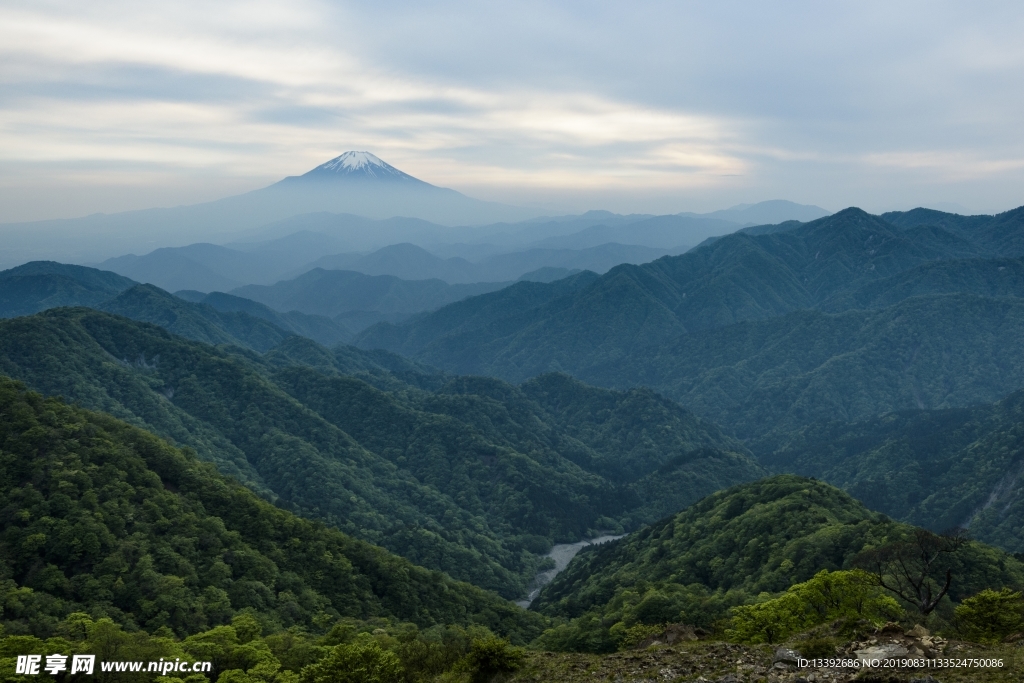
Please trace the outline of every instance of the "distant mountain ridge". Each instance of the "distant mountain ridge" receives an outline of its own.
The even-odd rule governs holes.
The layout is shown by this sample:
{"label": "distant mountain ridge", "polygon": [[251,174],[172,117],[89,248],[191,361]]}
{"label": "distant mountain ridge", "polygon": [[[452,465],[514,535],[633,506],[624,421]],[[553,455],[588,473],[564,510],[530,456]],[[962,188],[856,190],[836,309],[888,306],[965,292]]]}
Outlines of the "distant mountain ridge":
{"label": "distant mountain ridge", "polygon": [[814,205],[803,205],[785,200],[769,200],[753,204],[739,204],[724,210],[719,210],[704,214],[691,214],[687,213],[679,215],[699,215],[703,217],[728,221],[745,225],[760,225],[775,224],[794,220],[802,222],[808,222],[822,218],[832,213],[827,210]]}
{"label": "distant mountain ridge", "polygon": [[[985,260],[992,255],[986,244],[1001,244],[1014,254],[1013,225],[1024,234],[1020,211],[982,221],[1000,227],[1000,239],[981,244],[932,224],[897,225],[854,208],[772,234],[736,233],[677,257],[666,257],[642,266],[620,266],[578,288],[557,290],[554,285],[538,285],[530,298],[522,298],[514,288],[476,297],[399,326],[378,325],[358,335],[354,343],[364,348],[383,348],[455,372],[491,374],[517,381],[555,369],[599,385],[620,387],[648,384],[746,436],[815,419],[830,409],[848,420],[919,405],[934,408],[996,400],[1024,384],[1014,359],[1019,351],[1020,266],[1015,260]],[[858,385],[840,393],[829,390],[832,382]],[[917,341],[928,329],[933,345]],[[967,360],[980,353],[984,361]]]}
{"label": "distant mountain ridge", "polygon": [[[496,342],[526,348],[566,334],[574,339],[570,347],[563,347],[566,360],[578,368],[584,359],[607,348],[608,352],[622,353],[631,348],[654,345],[677,336],[747,320],[757,320],[819,305],[831,296],[936,259],[949,259],[978,253],[969,243],[936,228],[916,227],[902,231],[882,219],[856,209],[849,209],[784,232],[766,235],[732,234],[697,250],[676,257],[664,257],[646,265],[615,267],[584,290],[530,313],[534,320],[517,335]],[[387,331],[389,350],[413,356],[425,353],[444,366],[441,334],[429,342],[419,335],[415,344],[394,344],[411,326]],[[491,370],[525,377],[549,361],[517,353],[517,364],[531,363],[530,368]],[[384,333],[370,330],[356,342],[369,348],[383,343],[377,335]],[[487,356],[485,336],[473,339],[474,357]],[[616,325],[608,325],[605,315],[623,316]],[[452,338],[443,344],[457,346],[463,343]],[[509,309],[509,316],[527,312]],[[459,351],[463,364],[470,357]],[[438,350],[426,350],[433,343]],[[415,325],[428,325],[425,319]]]}

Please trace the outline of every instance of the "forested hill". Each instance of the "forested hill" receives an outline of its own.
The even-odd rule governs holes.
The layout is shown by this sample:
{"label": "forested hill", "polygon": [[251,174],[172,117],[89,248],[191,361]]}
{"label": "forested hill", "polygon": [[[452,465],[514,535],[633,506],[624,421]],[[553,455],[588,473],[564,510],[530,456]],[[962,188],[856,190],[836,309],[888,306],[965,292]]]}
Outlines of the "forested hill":
{"label": "forested hill", "polygon": [[342,617],[388,616],[422,625],[481,623],[521,641],[536,636],[543,621],[492,594],[425,569],[322,524],[305,520],[275,507],[191,454],[121,421],[31,393],[7,378],[0,377],[0,496],[5,506],[0,542],[0,620],[6,634],[54,635],[57,623],[74,611],[111,619],[130,630],[167,628],[180,637],[225,623],[241,610],[252,610],[271,628],[298,626],[318,630]]}
{"label": "forested hill", "polygon": [[35,261],[0,272],[0,317],[12,317],[31,314],[53,307],[73,305],[95,306],[112,298],[136,284],[133,280],[115,273],[91,268],[46,261]]}
{"label": "forested hill", "polygon": [[995,401],[1024,385],[1024,308],[1024,268],[1014,235],[1024,232],[1024,211],[1018,210],[982,221],[988,228],[970,227],[980,219],[924,212],[915,221],[904,215],[886,215],[896,223],[852,209],[776,233],[730,235],[677,257],[667,257],[643,266],[621,266],[582,287],[547,297],[513,298],[511,289],[461,302],[403,326],[377,326],[356,340],[361,347],[390,349],[452,372],[489,374],[517,382],[556,369],[591,383],[608,387],[650,386],[745,438],[799,427],[821,418],[860,420],[894,410],[955,407]]}
{"label": "forested hill", "polygon": [[598,532],[630,529],[679,509],[717,489],[761,476],[763,472],[739,443],[672,402],[646,390],[618,392],[588,387],[565,376],[544,377],[521,388],[488,378],[457,378],[420,374],[415,365],[386,354],[370,354],[341,346],[333,351],[294,336],[263,355],[181,339],[156,326],[88,309],[55,309],[33,316],[0,321],[0,371],[47,395],[61,395],[88,408],[104,411],[186,446],[270,500],[304,516],[318,518],[420,564],[516,598],[521,596],[550,543],[576,540]]}
{"label": "forested hill", "polygon": [[[623,635],[618,622],[655,624],[676,621],[708,625],[727,613],[727,607],[755,599],[760,593],[784,591],[793,584],[807,580],[822,570],[850,569],[858,553],[913,537],[913,528],[871,511],[839,489],[821,482],[792,475],[780,475],[715,493],[679,513],[617,541],[585,549],[543,591],[531,607],[546,614],[574,618],[575,622],[545,635],[547,644],[556,648],[603,650]],[[1024,587],[1024,564],[1001,551],[974,541],[945,557],[935,573],[941,581],[947,566],[953,574],[949,597],[956,601],[989,587]]]}
{"label": "forested hill", "polygon": [[774,435],[752,444],[763,463],[777,471],[788,471],[820,478],[846,490],[872,508],[904,521],[938,531],[955,526],[968,527],[974,537],[1016,553],[1024,553],[1024,392],[1018,391],[998,403],[961,409],[905,411],[854,423],[824,420],[792,432]]}

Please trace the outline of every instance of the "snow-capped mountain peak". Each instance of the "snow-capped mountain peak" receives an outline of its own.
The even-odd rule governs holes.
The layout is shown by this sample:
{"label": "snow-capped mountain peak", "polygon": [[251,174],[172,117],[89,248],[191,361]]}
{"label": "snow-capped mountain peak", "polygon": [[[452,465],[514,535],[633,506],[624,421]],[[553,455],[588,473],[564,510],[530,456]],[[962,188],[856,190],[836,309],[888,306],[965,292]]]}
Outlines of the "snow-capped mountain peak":
{"label": "snow-capped mountain peak", "polygon": [[371,153],[364,151],[349,151],[327,162],[320,167],[326,170],[353,170],[363,168],[364,166],[371,165],[383,167],[388,167],[390,166]]}
{"label": "snow-capped mountain peak", "polygon": [[342,177],[385,180],[417,180],[392,166],[370,152],[364,151],[348,151],[311,170],[304,176],[325,179],[329,177],[337,178]]}

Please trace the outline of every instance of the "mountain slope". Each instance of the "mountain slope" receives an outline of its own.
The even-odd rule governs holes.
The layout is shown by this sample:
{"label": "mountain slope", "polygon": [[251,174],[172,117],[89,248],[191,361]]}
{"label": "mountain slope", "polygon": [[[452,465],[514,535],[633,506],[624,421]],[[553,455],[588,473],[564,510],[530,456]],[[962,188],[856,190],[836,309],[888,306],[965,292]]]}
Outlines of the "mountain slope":
{"label": "mountain slope", "polygon": [[915,408],[948,408],[994,401],[1024,385],[1024,366],[1021,355],[1024,330],[1024,300],[1013,298],[990,299],[965,295],[915,297],[881,311],[852,311],[832,316],[812,311],[794,313],[784,317],[726,327],[697,336],[683,336],[678,342],[650,351],[645,357],[595,366],[578,374],[583,380],[606,386],[648,385],[744,437],[793,428],[821,419],[858,420],[892,411]]}
{"label": "mountain slope", "polygon": [[265,351],[277,345],[292,333],[262,318],[251,315],[246,312],[220,312],[208,305],[189,302],[178,298],[152,285],[138,285],[99,305],[98,309],[144,322],[156,324],[177,335],[210,344],[231,344],[259,351]]}
{"label": "mountain slope", "polygon": [[282,329],[308,338],[328,347],[351,340],[352,333],[342,324],[325,316],[312,315],[294,311],[283,313],[277,312],[265,305],[245,298],[219,292],[212,292],[194,299],[195,303],[205,304],[222,313],[244,313],[267,321]]}
{"label": "mountain slope", "polygon": [[919,226],[934,226],[960,236],[973,242],[986,251],[986,255],[1019,258],[1024,256],[1024,206],[992,216],[964,216],[920,208],[905,212],[894,212],[883,214],[884,219],[902,229],[907,229]]}
{"label": "mountain slope", "polygon": [[711,235],[724,235],[735,231],[742,224],[700,216],[667,215],[648,217],[627,224],[611,225],[603,224],[591,226],[576,233],[546,237],[531,244],[535,248],[560,249],[584,249],[608,243],[615,243],[665,249],[683,249],[698,244]]}
{"label": "mountain slope", "polygon": [[702,214],[703,217],[729,221],[743,225],[756,225],[777,224],[789,221],[798,221],[807,222],[827,216],[830,212],[815,205],[803,205],[785,200],[769,200],[753,204],[741,204],[725,209]]}
{"label": "mountain slope", "polygon": [[225,262],[244,258],[245,254],[212,244],[194,244],[187,247],[157,249],[143,256],[131,254],[108,259],[99,264],[100,268],[112,271],[141,282],[154,285],[168,291],[191,289],[207,292],[212,291],[227,291],[244,283],[223,274]]}
{"label": "mountain slope", "polygon": [[249,609],[278,626],[312,626],[322,616],[389,616],[427,626],[439,623],[484,623],[522,639],[536,633],[538,621],[493,595],[423,569],[375,547],[272,506],[204,463],[146,432],[109,417],[31,393],[0,376],[0,493],[9,510],[0,529],[4,581],[26,589],[3,611],[7,629],[50,637],[54,622],[76,611],[102,614],[127,627],[152,631],[165,626],[181,637],[225,622],[242,609]]}
{"label": "mountain slope", "polygon": [[[571,625],[546,635],[549,644],[570,644],[599,651],[614,647],[616,629],[620,637],[626,623],[707,622],[726,615],[727,607],[750,600],[762,592],[778,592],[823,570],[849,569],[852,558],[860,551],[906,538],[914,529],[871,511],[839,489],[820,482],[790,475],[780,475],[715,493],[683,511],[617,541],[584,549],[543,591],[531,607],[547,614],[578,619]],[[954,578],[949,597],[958,601],[986,587],[1024,586],[1024,563],[975,541],[948,560]]]}
{"label": "mountain slope", "polygon": [[135,285],[134,281],[117,274],[92,268],[52,262],[36,261],[0,272],[0,318],[32,314],[52,307],[81,305],[94,306],[112,298]]}
{"label": "mountain slope", "polygon": [[871,507],[896,518],[937,531],[954,526],[968,527],[975,538],[1014,552],[1024,552],[1024,427],[1024,392],[1018,391],[998,403],[959,409],[905,411],[854,423],[821,421],[794,432],[769,437],[753,445],[762,462],[777,471],[787,471],[820,478],[845,489]]}
{"label": "mountain slope", "polygon": [[914,296],[941,294],[970,294],[987,297],[1024,297],[1024,262],[1020,259],[958,259],[926,263],[902,272],[832,296],[820,305],[821,310],[835,312],[852,309],[873,309],[884,308]]}
{"label": "mountain slope", "polygon": [[[294,336],[263,357],[231,347],[214,347],[177,338],[154,326],[86,309],[60,309],[0,323],[0,371],[24,381],[37,390],[60,395],[111,413],[186,444],[282,506],[325,521],[427,566],[519,598],[540,558],[553,541],[574,540],[602,529],[638,524],[666,511],[663,504],[688,504],[720,484],[752,479],[763,472],[737,444],[676,407],[676,423],[652,431],[645,411],[667,410],[664,401],[616,392],[593,395],[619,405],[626,428],[617,443],[585,431],[572,438],[555,425],[575,422],[535,403],[516,388],[493,379],[419,377],[415,366],[394,358],[341,347],[333,352]],[[666,500],[640,500],[629,482],[612,480],[579,464],[621,460],[620,444],[646,440],[653,455],[639,466],[638,475],[650,473],[676,454],[706,448],[713,455],[670,463],[679,486]]]}

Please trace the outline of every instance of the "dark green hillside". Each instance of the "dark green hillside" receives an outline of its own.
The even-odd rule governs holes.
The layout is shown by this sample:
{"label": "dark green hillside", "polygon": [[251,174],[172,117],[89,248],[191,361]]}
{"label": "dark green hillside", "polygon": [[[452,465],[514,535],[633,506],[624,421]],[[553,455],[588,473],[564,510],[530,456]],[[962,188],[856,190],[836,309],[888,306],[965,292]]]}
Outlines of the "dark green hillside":
{"label": "dark green hillside", "polygon": [[[778,592],[814,576],[818,571],[850,568],[852,559],[862,551],[906,538],[914,529],[871,511],[839,489],[822,482],[791,475],[781,475],[717,492],[679,513],[615,542],[585,549],[543,591],[531,607],[549,615],[575,618],[574,622],[546,634],[542,642],[555,647],[601,651],[613,646],[626,627],[636,623],[654,624],[677,621],[706,624],[725,615],[728,606],[747,602],[763,592]],[[949,597],[958,601],[989,586],[1024,586],[1024,564],[991,547],[973,541],[947,561],[954,577]]]}
{"label": "dark green hillside", "polygon": [[453,379],[421,403],[424,409],[456,417],[496,441],[503,437],[520,452],[535,454],[555,451],[590,472],[596,473],[619,485],[623,508],[629,513],[620,522],[625,529],[654,520],[694,502],[705,494],[740,481],[750,481],[761,476],[761,468],[751,460],[745,447],[713,425],[647,389],[615,391],[591,387],[560,373],[540,376],[518,388],[490,378],[462,377]]}
{"label": "dark green hillside", "polygon": [[329,349],[305,337],[296,335],[287,338],[280,344],[263,355],[263,360],[268,366],[276,368],[294,366],[310,367],[325,375],[344,375],[355,376],[379,388],[404,389],[411,385],[423,388],[436,389],[446,381],[446,377],[433,368],[392,353],[380,350],[364,351],[355,347],[342,345]]}
{"label": "dark green hillside", "polygon": [[560,432],[583,442],[602,453],[605,458],[584,464],[589,469],[619,481],[632,481],[652,473],[670,463],[677,463],[703,448],[724,449],[738,453],[747,452],[743,445],[722,432],[716,425],[701,420],[678,404],[663,397],[648,389],[634,389],[623,393],[589,386],[560,372],[537,377],[523,384],[521,388],[525,395],[553,416],[555,425]]}
{"label": "dark green hillside", "polygon": [[882,218],[901,229],[906,229],[919,226],[934,226],[969,240],[983,250],[986,255],[1016,258],[1024,256],[1024,207],[1017,208],[997,215],[964,216],[920,208],[905,212],[894,212],[883,214]]}
{"label": "dark green hillside", "polygon": [[94,306],[112,298],[137,283],[128,278],[109,272],[86,267],[43,261],[37,261],[0,272],[0,318],[28,315],[53,307],[82,305]]}
{"label": "dark green hillside", "polygon": [[326,317],[308,315],[297,312],[279,313],[259,303],[220,293],[193,296],[186,291],[184,299],[171,295],[152,285],[141,285],[130,279],[109,271],[52,262],[32,262],[0,273],[0,318],[28,315],[60,306],[87,306],[158,324],[180,335],[214,344],[228,343],[263,351],[274,346],[289,334],[300,334],[328,345],[350,340],[352,333],[341,324]]}
{"label": "dark green hillside", "polygon": [[[543,552],[552,542],[571,541],[595,532],[649,521],[722,486],[756,478],[763,472],[736,442],[650,392],[591,392],[618,413],[617,437],[610,440],[578,418],[539,406],[521,390],[497,380],[426,375],[423,368],[384,352],[365,353],[345,346],[331,351],[298,337],[290,337],[263,357],[231,347],[215,347],[178,338],[157,327],[85,309],[59,309],[0,323],[0,370],[47,394],[59,394],[91,408],[102,409],[190,447],[272,500],[431,567],[514,597],[521,595]],[[630,443],[640,445],[629,452],[647,459],[635,471],[640,476],[669,465],[676,486],[659,499],[638,498],[637,491],[655,491],[642,481],[631,485],[586,468],[601,462],[629,462],[620,450]],[[708,457],[676,457],[703,447]]]}
{"label": "dark green hillside", "polygon": [[888,307],[911,297],[941,294],[968,294],[987,297],[1024,297],[1024,263],[1019,259],[970,259],[931,262],[868,284],[855,290],[841,292],[823,303],[819,309],[829,312],[838,312],[853,309],[876,309]]}
{"label": "dark green hillside", "polygon": [[[441,412],[433,404],[446,398],[426,399],[430,412],[401,404],[391,396],[353,377],[326,378],[311,369],[289,368],[275,376],[275,381],[293,396],[371,450],[377,452],[419,480],[458,500],[464,501],[474,514],[487,519],[488,526],[504,535],[529,535],[570,538],[585,534],[599,516],[621,517],[628,502],[620,498],[613,483],[579,468],[563,456],[559,445],[582,451],[577,444],[546,443],[533,433],[509,436],[510,430],[500,428],[489,433],[474,428],[473,421],[459,414],[460,420]],[[475,396],[464,402],[464,408],[477,414],[476,421],[507,421],[507,405],[480,400]],[[522,448],[525,440],[534,448]]]}
{"label": "dark green hillside", "polygon": [[1024,299],[1012,297],[997,299],[957,295],[912,298],[881,311],[853,311],[833,316],[811,311],[714,330],[700,336],[683,337],[677,344],[650,353],[647,358],[596,368],[581,375],[583,380],[605,385],[648,384],[716,423],[728,425],[741,437],[755,436],[777,429],[792,429],[820,419],[858,420],[894,410],[956,407],[993,401],[1024,385]]}
{"label": "dark green hillside", "polygon": [[818,477],[847,490],[870,507],[907,522],[937,531],[956,525],[967,526],[974,537],[1013,552],[1024,552],[1024,393],[1019,391],[996,404],[955,410],[907,411],[856,423],[818,422],[799,431],[770,437],[755,445],[764,463],[777,471],[788,471]]}
{"label": "dark green hillside", "polygon": [[521,639],[535,634],[540,621],[493,595],[413,565],[378,548],[276,508],[191,455],[123,422],[31,393],[0,376],[0,499],[4,503],[0,539],[0,593],[5,607],[1,617],[5,633],[51,636],[57,621],[75,610],[108,617],[130,629],[168,627],[181,637],[226,622],[240,610],[250,608],[276,627],[300,626],[321,628],[340,616],[392,616],[421,625],[482,623]]}
{"label": "dark green hillside", "polygon": [[[1024,299],[1016,297],[991,298],[957,294],[942,296],[912,297],[882,310],[848,312],[832,315],[810,310],[681,336],[663,345],[611,358],[569,358],[570,354],[555,344],[536,349],[536,354],[548,352],[574,365],[573,374],[585,382],[612,387],[649,386],[717,424],[727,425],[744,439],[778,429],[790,430],[817,420],[859,420],[894,410],[955,407],[994,401],[1024,385]],[[480,356],[494,349],[485,346],[474,350]]]}
{"label": "dark green hillside", "polygon": [[189,302],[178,298],[153,285],[142,284],[134,287],[96,308],[133,319],[158,325],[177,335],[210,344],[231,344],[259,351],[265,351],[277,345],[291,333],[265,320],[243,312],[222,313],[208,305]]}

